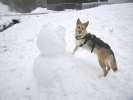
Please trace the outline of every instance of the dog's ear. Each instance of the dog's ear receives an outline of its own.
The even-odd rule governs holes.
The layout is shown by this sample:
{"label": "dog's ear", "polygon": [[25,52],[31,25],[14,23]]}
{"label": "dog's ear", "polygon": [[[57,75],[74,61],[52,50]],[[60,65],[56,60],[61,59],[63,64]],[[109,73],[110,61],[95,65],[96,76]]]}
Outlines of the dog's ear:
{"label": "dog's ear", "polygon": [[84,23],[85,27],[87,27],[89,23],[89,21],[88,21]]}
{"label": "dog's ear", "polygon": [[80,24],[81,24],[81,22],[79,18],[77,20],[77,25]]}

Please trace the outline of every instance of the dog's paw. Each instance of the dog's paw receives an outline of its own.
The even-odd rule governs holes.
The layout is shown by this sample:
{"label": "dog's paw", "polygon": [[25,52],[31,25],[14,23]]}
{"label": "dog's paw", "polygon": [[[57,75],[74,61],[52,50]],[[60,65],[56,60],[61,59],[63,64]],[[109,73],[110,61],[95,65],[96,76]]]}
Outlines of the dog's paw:
{"label": "dog's paw", "polygon": [[73,55],[76,54],[72,52],[71,54]]}
{"label": "dog's paw", "polygon": [[105,76],[103,74],[99,74],[99,78],[103,78]]}
{"label": "dog's paw", "polygon": [[74,51],[70,54],[74,55],[76,53]]}
{"label": "dog's paw", "polygon": [[100,78],[105,78],[106,76],[104,74],[100,74],[99,77]]}

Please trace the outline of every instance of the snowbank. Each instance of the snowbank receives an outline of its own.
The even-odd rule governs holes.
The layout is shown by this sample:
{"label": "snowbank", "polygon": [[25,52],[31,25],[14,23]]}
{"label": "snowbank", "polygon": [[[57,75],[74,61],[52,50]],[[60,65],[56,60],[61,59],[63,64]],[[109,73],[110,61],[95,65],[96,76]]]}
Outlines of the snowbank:
{"label": "snowbank", "polygon": [[48,13],[48,12],[47,8],[43,8],[39,7],[34,10],[30,12],[32,13]]}

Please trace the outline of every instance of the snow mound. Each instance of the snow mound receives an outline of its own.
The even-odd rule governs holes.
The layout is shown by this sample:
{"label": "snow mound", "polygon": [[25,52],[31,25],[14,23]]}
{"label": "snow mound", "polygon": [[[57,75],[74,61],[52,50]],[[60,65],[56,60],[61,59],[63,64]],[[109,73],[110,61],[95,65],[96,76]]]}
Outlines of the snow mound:
{"label": "snow mound", "polygon": [[49,11],[45,8],[37,7],[39,8],[37,8],[30,13],[45,13]]}
{"label": "snow mound", "polygon": [[[88,68],[88,64],[84,62],[80,59],[77,59],[73,56],[66,54],[63,55],[51,57],[47,57],[41,56],[41,55],[37,57],[34,63],[34,74],[38,84],[39,92],[41,98],[46,98],[46,100],[53,100],[54,97],[54,100],[67,100],[67,98],[71,98],[68,100],[74,100],[76,97],[77,99],[75,100],[82,100],[84,97],[84,95],[88,90],[85,89],[86,87],[90,89],[88,91],[93,93],[93,87],[92,87],[84,81],[90,79],[91,84],[92,83],[95,83],[96,80],[94,81],[93,79],[97,79],[97,75],[94,73],[94,69]],[[82,94],[81,92],[82,90]]]}
{"label": "snow mound", "polygon": [[59,55],[64,53],[65,51],[65,38],[64,40],[65,34],[65,29],[61,26],[56,26],[52,24],[48,24],[50,25],[44,25],[38,36],[37,43],[37,45],[41,53],[46,56]]}

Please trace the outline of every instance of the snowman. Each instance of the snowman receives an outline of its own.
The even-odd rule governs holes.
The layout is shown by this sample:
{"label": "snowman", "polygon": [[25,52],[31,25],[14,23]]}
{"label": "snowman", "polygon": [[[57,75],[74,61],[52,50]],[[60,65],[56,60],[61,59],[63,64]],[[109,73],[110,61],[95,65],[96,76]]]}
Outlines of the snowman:
{"label": "snowman", "polygon": [[35,59],[34,66],[34,73],[39,89],[39,95],[42,100],[43,97],[43,100],[74,100],[78,98],[81,100],[84,98],[84,95],[82,95],[81,91],[86,92],[85,88],[87,84],[86,85],[83,83],[85,78],[89,78],[85,76],[89,73],[87,71],[88,65],[84,63],[81,63],[81,60],[76,59],[73,55],[66,53],[65,48],[65,28],[61,26],[57,26],[53,24],[47,24],[49,25],[44,25],[38,36],[37,43],[37,47],[38,47],[40,51],[40,55]]}

